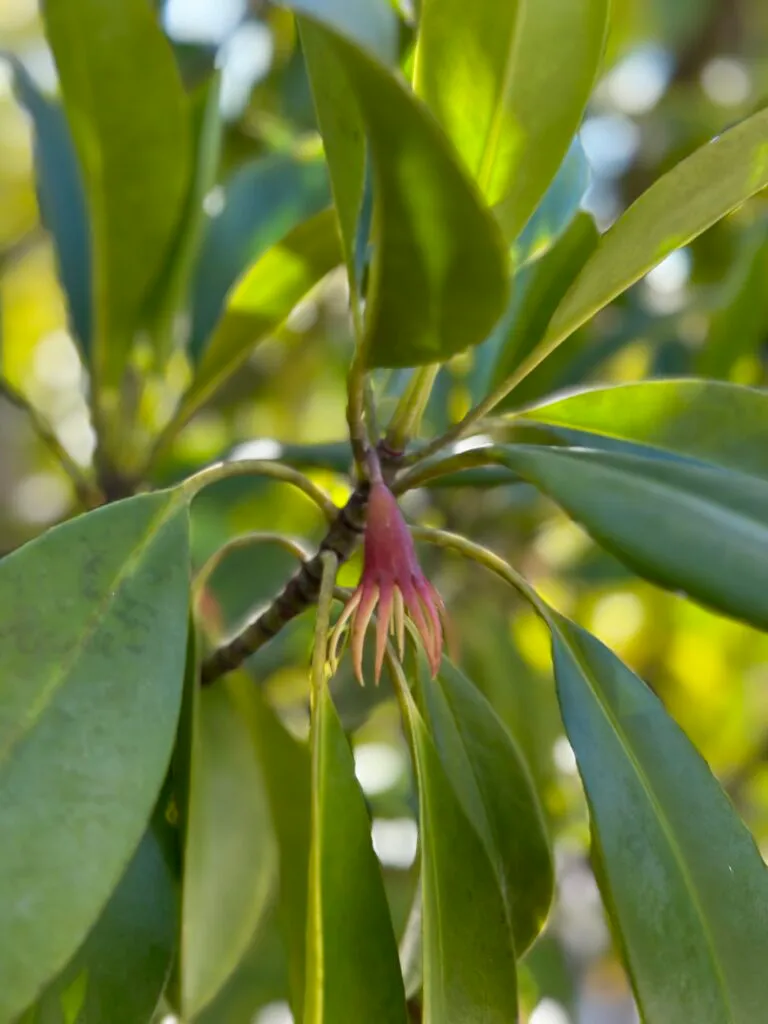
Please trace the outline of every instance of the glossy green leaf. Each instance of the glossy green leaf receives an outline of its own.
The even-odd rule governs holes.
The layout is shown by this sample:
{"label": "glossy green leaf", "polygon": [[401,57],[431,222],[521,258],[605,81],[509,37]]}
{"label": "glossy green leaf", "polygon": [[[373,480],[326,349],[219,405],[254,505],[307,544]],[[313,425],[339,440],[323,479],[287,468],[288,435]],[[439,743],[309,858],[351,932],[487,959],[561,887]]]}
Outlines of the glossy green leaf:
{"label": "glossy green leaf", "polygon": [[495,207],[506,238],[512,242],[525,227],[564,158],[580,122],[602,58],[608,22],[608,0],[511,0],[501,5],[495,0],[424,0],[414,74],[416,91],[426,100],[479,185],[487,202]]}
{"label": "glossy green leaf", "polygon": [[390,0],[286,0],[286,4],[298,14],[304,14],[323,23],[376,56],[383,62],[387,63],[396,59],[399,40],[399,28],[397,15]]}
{"label": "glossy green leaf", "polygon": [[[162,357],[167,358],[177,343],[182,341],[191,349],[193,341],[179,330],[179,322],[186,324],[189,318],[180,316],[187,308],[187,295],[205,224],[204,201],[215,185],[221,152],[223,123],[220,107],[221,87],[221,73],[213,72],[190,97],[190,117],[192,133],[194,162],[178,232],[172,247],[167,269],[160,277],[154,300],[158,313],[150,313],[155,343]],[[189,332],[194,337],[194,317],[190,312]],[[193,285],[192,302],[197,297],[197,288]]]}
{"label": "glossy green leaf", "polygon": [[[374,252],[366,315],[366,357],[369,366],[408,366],[440,361],[485,339],[503,309],[507,291],[507,258],[496,225],[454,157],[442,133],[419,101],[385,68],[349,42],[316,23],[310,26],[315,37],[320,38],[346,80],[346,91],[356,97],[370,147],[374,179]],[[363,163],[360,151],[358,181],[362,190]],[[361,198],[355,197],[356,215]]]}
{"label": "glossy green leaf", "polygon": [[329,692],[325,685],[318,697],[312,731],[312,817],[308,899],[305,1024],[320,1024],[324,1021],[366,1021],[406,1023],[405,997],[395,938],[380,867],[372,845],[370,820],[364,796],[355,777],[354,758]]}
{"label": "glossy green leaf", "polygon": [[419,793],[421,850],[423,962],[422,969],[423,1024],[506,1024],[517,1019],[516,960],[513,940],[496,874],[480,838],[464,812],[425,725],[408,691],[401,693],[406,726],[411,740]]}
{"label": "glossy green leaf", "polygon": [[525,418],[546,425],[587,432],[598,436],[639,445],[715,464],[727,469],[768,477],[768,394],[760,390],[719,382],[689,379],[673,379],[595,388],[551,400],[526,411]]}
{"label": "glossy green leaf", "polygon": [[322,31],[317,31],[312,19],[316,19],[376,56],[385,64],[392,64],[397,54],[399,32],[396,14],[389,0],[293,0],[289,5],[298,13],[311,16],[299,19],[302,47],[310,80],[317,117],[321,129],[341,235],[343,249],[353,296],[359,293],[360,277],[356,263],[356,239],[364,188],[365,164],[365,137],[359,109],[344,72]]}
{"label": "glossy green leaf", "polygon": [[524,229],[512,247],[513,263],[515,267],[520,267],[548,253],[569,227],[577,214],[590,182],[590,167],[579,138],[575,137],[556,175]]}
{"label": "glossy green leaf", "polygon": [[67,300],[72,333],[84,358],[90,360],[92,336],[91,257],[88,218],[82,180],[69,127],[61,105],[46,97],[20,62],[14,62],[14,86],[20,101],[32,119],[34,130],[34,160],[37,192],[42,221],[53,241],[58,272]]}
{"label": "glossy green leaf", "polygon": [[218,993],[249,947],[268,906],[277,881],[277,851],[261,769],[256,750],[253,711],[255,685],[246,675],[233,675],[198,692],[193,729],[191,776],[184,868],[181,945],[181,1009],[185,1019],[192,1019]]}
{"label": "glossy green leaf", "polygon": [[714,608],[764,629],[768,628],[768,591],[765,586],[768,544],[768,481],[688,463],[582,449],[551,448],[519,445],[505,448],[503,462],[560,504],[570,516],[587,528],[597,541],[641,575],[671,589],[680,590]]}
{"label": "glossy green leaf", "polygon": [[331,211],[324,211],[293,230],[279,243],[265,253],[234,287],[228,299],[226,312],[205,351],[194,378],[173,419],[170,430],[182,426],[194,413],[247,359],[257,344],[277,331],[294,308],[342,259],[334,218]]}
{"label": "glossy green leaf", "polygon": [[256,690],[253,705],[256,746],[260,759],[280,855],[279,917],[287,954],[291,999],[294,1017],[298,1021],[304,1021],[304,1009],[308,907],[309,856],[311,829],[311,765],[308,747],[294,738],[285,728],[260,691]]}
{"label": "glossy green leaf", "polygon": [[189,580],[187,507],[174,492],[156,492],[115,503],[57,527],[0,561],[0,832],[14,838],[0,847],[0,1021],[10,1021],[67,962],[95,922],[124,871],[145,829],[168,765],[178,718],[185,659]]}
{"label": "glossy green leaf", "polygon": [[541,361],[581,325],[639,279],[671,252],[689,242],[750,197],[768,185],[768,110],[761,110],[698,150],[656,181],[616,222],[602,237],[598,247],[555,313],[544,341],[531,360],[531,367]]}
{"label": "glossy green leaf", "polygon": [[259,257],[288,234],[291,230],[326,206],[329,200],[326,168],[319,160],[301,160],[287,154],[275,154],[249,164],[239,169],[225,188],[222,196],[223,208],[209,223],[197,261],[192,289],[192,322],[189,346],[192,357],[198,359],[204,352],[206,342],[217,324],[230,289]]}
{"label": "glossy green leaf", "polygon": [[188,105],[172,50],[146,0],[123,0],[118,4],[105,4],[100,0],[44,0],[43,9],[46,31],[55,58],[66,109],[82,171],[90,219],[94,266],[94,368],[100,384],[116,385],[152,289],[167,260],[182,215],[191,167],[191,137]]}
{"label": "glossy green leaf", "polygon": [[116,1024],[133,1024],[150,1020],[159,1002],[169,971],[176,941],[177,911],[176,883],[156,827],[151,827],[145,834],[130,864],[85,943],[62,975],[44,994],[30,1014],[29,1024]]}
{"label": "glossy green leaf", "polygon": [[448,660],[444,659],[437,679],[433,680],[426,670],[419,674],[422,712],[444,769],[451,782],[466,815],[478,833],[496,873],[518,956],[522,955],[540,932],[548,912],[553,893],[553,869],[550,850],[542,815],[528,770],[514,741],[490,704],[471,682]]}
{"label": "glossy green leaf", "polygon": [[491,386],[498,385],[513,373],[535,348],[545,335],[553,313],[572,282],[596,247],[599,236],[593,220],[586,214],[580,214],[553,248],[534,264],[523,269],[516,277],[513,292],[506,315],[494,333],[499,335],[498,356],[492,373]]}
{"label": "glossy green leaf", "polygon": [[568,737],[573,747],[589,803],[597,874],[612,922],[618,934],[644,1020],[649,1024],[688,1020],[703,1024],[753,1024],[764,1015],[768,992],[765,964],[768,953],[768,873],[756,845],[705,763],[650,689],[595,637],[552,612],[550,620],[558,694]]}

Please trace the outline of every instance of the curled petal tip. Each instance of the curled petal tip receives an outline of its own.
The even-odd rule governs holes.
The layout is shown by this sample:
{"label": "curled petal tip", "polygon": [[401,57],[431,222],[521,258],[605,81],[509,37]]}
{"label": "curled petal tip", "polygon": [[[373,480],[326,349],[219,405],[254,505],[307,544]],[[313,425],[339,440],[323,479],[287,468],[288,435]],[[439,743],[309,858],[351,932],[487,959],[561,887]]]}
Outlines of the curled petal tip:
{"label": "curled petal tip", "polygon": [[379,682],[385,653],[394,597],[394,588],[390,583],[381,584],[377,615],[375,665],[375,683]]}
{"label": "curled petal tip", "polygon": [[364,686],[364,681],[362,664],[363,658],[363,650],[365,634],[377,602],[379,598],[379,586],[363,586],[361,592],[361,598],[356,612],[351,634],[351,649],[355,674],[360,684]]}

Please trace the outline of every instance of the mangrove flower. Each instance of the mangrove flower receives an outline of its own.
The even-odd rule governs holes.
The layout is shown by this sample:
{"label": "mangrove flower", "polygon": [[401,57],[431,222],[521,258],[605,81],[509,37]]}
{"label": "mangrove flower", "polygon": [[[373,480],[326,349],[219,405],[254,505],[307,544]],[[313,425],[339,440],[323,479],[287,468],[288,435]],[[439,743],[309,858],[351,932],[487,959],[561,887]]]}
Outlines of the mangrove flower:
{"label": "mangrove flower", "polygon": [[410,619],[421,638],[433,676],[437,673],[442,658],[444,605],[437,591],[425,577],[418,562],[412,537],[394,496],[377,473],[370,488],[364,539],[364,562],[360,583],[340,615],[330,639],[330,662],[336,664],[340,640],[347,622],[351,619],[351,648],[354,670],[359,682],[363,683],[362,661],[365,634],[372,617],[376,611],[375,681],[379,680],[390,629],[396,635],[400,656],[404,653],[406,615]]}

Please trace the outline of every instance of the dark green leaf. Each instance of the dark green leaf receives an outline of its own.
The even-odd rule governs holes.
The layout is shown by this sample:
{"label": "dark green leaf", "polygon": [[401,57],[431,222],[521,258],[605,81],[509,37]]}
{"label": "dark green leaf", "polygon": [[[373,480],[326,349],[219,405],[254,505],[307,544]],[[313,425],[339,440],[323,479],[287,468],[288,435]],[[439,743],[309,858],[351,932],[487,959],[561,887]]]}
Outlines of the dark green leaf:
{"label": "dark green leaf", "polygon": [[258,689],[253,704],[258,753],[260,758],[280,854],[280,882],[279,913],[288,959],[292,1008],[296,1021],[304,1021],[306,959],[311,800],[311,770],[309,750],[286,730]]}
{"label": "dark green leaf", "polygon": [[398,25],[394,9],[388,0],[294,0],[289,5],[299,13],[312,17],[299,19],[302,47],[311,84],[313,98],[327,158],[336,212],[339,220],[344,256],[354,297],[359,294],[360,278],[356,264],[356,238],[364,188],[365,154],[364,130],[359,109],[346,77],[323,32],[316,30],[312,19],[316,19],[375,55],[386,64],[391,63],[397,55]]}
{"label": "dark green leaf", "polygon": [[[220,110],[221,74],[214,71],[190,97],[190,111],[195,162],[189,183],[183,212],[166,271],[159,280],[155,300],[158,310],[154,316],[150,313],[159,354],[167,358],[177,340],[179,315],[185,308],[193,266],[197,256],[204,225],[204,201],[216,181],[221,149],[223,123]],[[192,342],[182,335],[182,339],[190,346]],[[194,321],[190,328],[194,337]],[[193,289],[193,301],[198,291]]]}
{"label": "dark green leaf", "polygon": [[553,887],[553,871],[550,851],[542,816],[528,770],[513,739],[484,696],[450,661],[444,659],[437,680],[431,679],[428,670],[420,673],[423,714],[444,769],[461,801],[462,808],[481,838],[496,873],[518,956],[522,955],[540,932],[551,903]]}
{"label": "dark green leaf", "polygon": [[364,797],[355,776],[354,759],[326,685],[317,697],[312,733],[312,831],[309,867],[309,907],[307,923],[307,968],[304,1024],[320,1024],[324,1021],[368,1021],[406,1023],[405,997],[396,944],[380,867],[372,846],[370,820]]}
{"label": "dark green leaf", "polygon": [[43,7],[46,30],[57,65],[66,110],[82,170],[90,220],[94,263],[94,325],[93,365],[99,384],[114,385],[119,381],[132,342],[157,277],[167,261],[186,199],[191,163],[191,137],[188,104],[170,46],[146,0],[123,0],[118,4],[106,4],[99,0],[45,0]]}
{"label": "dark green leaf", "polygon": [[173,492],[160,492],[115,503],[58,527],[0,561],[0,831],[14,840],[0,846],[0,1020],[12,1019],[72,956],[105,905],[141,838],[168,766],[178,718],[185,659],[188,600],[188,517],[186,505]]}
{"label": "dark green leaf", "polygon": [[167,430],[178,429],[246,360],[256,345],[277,330],[295,307],[342,259],[333,211],[324,211],[293,230],[277,245],[268,250],[235,286],[227,302],[227,310],[205,351],[192,383]]}
{"label": "dark green leaf", "polygon": [[[45,993],[35,1008],[31,1021],[35,1024],[134,1024],[150,1020],[159,1002],[169,971],[176,938],[177,909],[176,883],[157,831],[163,823],[147,831],[125,873],[84,945],[60,977]],[[75,1015],[67,1018],[63,1009],[72,1009],[73,995],[79,1002]]]}
{"label": "dark green leaf", "polygon": [[14,85],[20,101],[32,118],[34,129],[34,160],[38,198],[43,224],[52,236],[58,271],[66,295],[73,335],[86,361],[90,360],[92,335],[91,257],[88,218],[82,181],[70,131],[61,105],[46,98],[20,62],[14,62]]}
{"label": "dark green leaf", "polygon": [[511,0],[501,5],[495,0],[424,0],[415,65],[415,90],[424,97],[467,165],[488,203],[494,206],[508,241],[516,239],[530,218],[559,167],[579,125],[601,61],[608,22],[608,0]]}
{"label": "dark green leaf", "polygon": [[466,816],[410,694],[404,687],[401,693],[406,727],[410,735],[419,792],[421,849],[423,956],[423,1024],[506,1024],[517,1019],[516,960],[512,937],[496,875],[482,841]]}
{"label": "dark green leaf", "polygon": [[230,288],[267,249],[281,240],[297,225],[326,206],[329,198],[325,165],[317,160],[300,160],[289,155],[277,154],[242,167],[223,190],[223,210],[211,221],[206,233],[196,266],[192,290],[192,324],[189,344],[191,356],[197,360],[203,352],[205,344],[218,321]]}
{"label": "dark green leaf", "polygon": [[597,639],[553,612],[550,619],[556,680],[565,726],[577,760],[589,802],[598,879],[623,950],[644,1020],[649,1024],[686,1020],[704,1024],[752,1024],[763,1017],[768,996],[768,981],[764,967],[768,953],[768,874],[756,845],[706,765],[653,693]]}
{"label": "dark green leaf", "polygon": [[762,110],[699,149],[658,180],[627,210],[601,239],[598,247],[557,310],[541,347],[532,357],[531,365],[541,361],[580,326],[674,250],[686,244],[747,199],[768,185],[768,110]]}
{"label": "dark green leaf", "polygon": [[588,450],[526,446],[506,447],[503,462],[560,504],[568,514],[586,527],[596,540],[640,574],[670,589],[680,590],[714,608],[764,629],[768,628],[768,590],[765,585],[768,561],[764,561],[768,545],[768,482],[745,475],[702,467],[694,464]]}
{"label": "dark green leaf", "polygon": [[493,371],[491,386],[496,386],[510,376],[543,338],[550,320],[562,297],[597,245],[599,236],[592,218],[586,214],[580,214],[553,248],[534,264],[523,269],[515,278],[512,297],[505,317],[493,333],[498,336],[498,357]]}
{"label": "dark green leaf", "polygon": [[763,391],[731,384],[701,380],[678,379],[597,388],[551,400],[526,411],[525,418],[541,424],[583,431],[602,437],[644,446],[768,478],[768,394]]}
{"label": "dark green leaf", "polygon": [[255,686],[247,675],[234,675],[198,693],[193,730],[190,796],[186,833],[183,892],[181,948],[181,1009],[185,1019],[192,1019],[217,994],[248,949],[266,911],[277,879],[277,851],[256,748],[253,718]]}
{"label": "dark green leaf", "polygon": [[[507,258],[493,218],[483,206],[435,123],[415,97],[386,69],[350,43],[318,24],[310,25],[313,38],[320,39],[346,81],[345,91],[356,97],[370,146],[374,176],[374,251],[366,319],[367,362],[371,366],[407,366],[440,361],[483,340],[502,311],[507,291]],[[363,176],[362,142],[358,148],[354,227],[357,222]],[[354,259],[354,233],[350,252]]]}

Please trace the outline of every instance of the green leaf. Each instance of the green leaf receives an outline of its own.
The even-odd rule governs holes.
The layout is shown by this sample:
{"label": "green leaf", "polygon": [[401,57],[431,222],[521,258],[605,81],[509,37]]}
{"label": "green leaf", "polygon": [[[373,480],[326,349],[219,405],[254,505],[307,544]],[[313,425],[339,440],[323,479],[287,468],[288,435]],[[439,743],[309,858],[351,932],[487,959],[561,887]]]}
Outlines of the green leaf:
{"label": "green leaf", "polygon": [[528,769],[512,737],[484,696],[449,660],[444,659],[437,679],[433,680],[427,670],[420,671],[420,685],[422,713],[443,767],[461,803],[463,810],[482,840],[489,859],[495,870],[518,957],[522,955],[541,931],[551,903],[553,888],[553,870],[550,849],[541,812]]}
{"label": "green leaf", "polygon": [[146,0],[125,0],[115,5],[96,0],[43,0],[46,31],[58,68],[64,103],[82,170],[89,213],[94,264],[94,367],[99,385],[117,385],[153,286],[167,260],[185,203],[191,164],[191,137],[188,105],[171,48]]}
{"label": "green leaf", "polygon": [[506,238],[512,242],[525,227],[561,163],[579,125],[601,61],[608,23],[608,0],[511,0],[501,5],[495,0],[424,0],[415,65],[415,90],[426,100],[473,175],[488,203],[494,206]]}
{"label": "green leaf", "polygon": [[586,265],[557,310],[541,347],[532,357],[531,366],[540,362],[579,327],[673,251],[689,242],[750,197],[768,185],[768,112],[768,108],[755,114],[696,151],[659,179],[630,207],[602,237],[595,253]]}
{"label": "green leaf", "polygon": [[594,435],[716,464],[728,469],[768,478],[768,394],[763,391],[727,383],[688,379],[674,379],[596,388],[551,400],[526,410],[524,418],[544,425],[584,431]]}
{"label": "green leaf", "polygon": [[320,1024],[324,1021],[366,1021],[406,1023],[405,998],[396,942],[379,864],[372,846],[370,819],[363,794],[356,779],[353,756],[326,685],[317,697],[312,732],[312,822],[309,867],[309,908],[307,922],[307,966],[304,1022],[308,1024]]}
{"label": "green leaf", "polygon": [[328,209],[293,230],[278,244],[267,251],[234,287],[228,299],[226,312],[208,345],[193,380],[167,430],[170,434],[179,429],[246,360],[256,345],[272,334],[281,326],[293,309],[342,259],[333,213]]}
{"label": "green leaf", "polygon": [[261,693],[257,688],[253,703],[254,723],[257,739],[257,751],[260,758],[280,854],[279,917],[288,957],[291,1000],[294,1016],[297,1021],[304,1021],[308,903],[309,856],[311,829],[311,767],[308,747],[294,738],[282,724]]}
{"label": "green leaf", "polygon": [[389,0],[294,0],[289,4],[297,13],[311,16],[298,19],[303,50],[329,169],[335,209],[339,220],[343,251],[354,302],[359,295],[360,282],[356,262],[356,237],[363,196],[365,169],[365,137],[359,109],[344,72],[323,32],[316,29],[312,19],[316,19],[376,56],[385,64],[391,64],[397,56],[399,30],[397,17]]}
{"label": "green leaf", "polygon": [[688,1020],[703,1024],[753,1024],[764,1015],[768,989],[764,966],[768,952],[768,874],[753,840],[705,763],[651,691],[597,639],[553,612],[550,619],[556,680],[563,717],[589,801],[598,878],[613,923],[618,933],[644,1021],[651,1024]]}
{"label": "green leaf", "polygon": [[0,832],[14,838],[0,847],[0,1021],[11,1020],[66,963],[94,923],[124,871],[145,829],[168,765],[176,729],[184,671],[189,584],[187,507],[174,492],[156,492],[115,503],[57,527],[0,561]]}
{"label": "green leaf", "polygon": [[131,1024],[150,1020],[158,1004],[169,972],[176,937],[177,909],[176,883],[158,835],[157,826],[147,830],[126,871],[85,943],[59,979],[46,991],[36,1007],[32,1020],[41,1024],[62,1024],[69,1019],[75,1024]]}
{"label": "green leaf", "polygon": [[506,1024],[517,1019],[516,956],[497,878],[482,842],[466,815],[441,762],[426,727],[407,689],[401,688],[404,722],[410,737],[419,791],[421,850],[423,958],[423,1024]]}
{"label": "green leaf", "polygon": [[277,850],[256,747],[253,723],[254,682],[240,673],[198,692],[193,729],[191,777],[184,864],[181,947],[181,1008],[184,1019],[191,1019],[214,998],[237,966],[250,945],[269,904],[277,879]]}
{"label": "green leaf", "polygon": [[726,301],[717,308],[711,318],[706,339],[696,354],[693,365],[698,376],[728,378],[736,365],[742,360],[759,359],[759,352],[768,331],[768,310],[763,302],[755,301],[755,296],[761,293],[764,283],[768,278],[768,224],[763,220],[747,230],[730,276],[736,277],[735,286],[731,281]]}
{"label": "green leaf", "polygon": [[[221,153],[223,122],[220,110],[221,75],[218,71],[211,74],[190,97],[190,116],[195,159],[178,232],[171,251],[167,269],[161,276],[154,299],[158,311],[154,316],[150,313],[156,345],[162,357],[167,358],[173,350],[179,331],[178,325],[181,313],[186,311],[187,297],[194,263],[197,257],[205,222],[204,201],[215,184]],[[182,333],[182,338],[188,346],[192,343]],[[198,290],[193,288],[193,302]],[[194,336],[194,322],[189,327]]]}
{"label": "green leaf", "polygon": [[568,229],[577,214],[590,182],[591,170],[580,141],[577,136],[572,142],[557,173],[536,209],[512,248],[513,264],[519,267],[535,260],[546,254]]}
{"label": "green leaf", "polygon": [[768,590],[764,587],[768,565],[763,560],[768,549],[768,482],[747,476],[686,463],[582,449],[519,446],[504,448],[503,462],[560,504],[571,517],[585,526],[597,541],[641,575],[671,589],[680,590],[714,608],[764,629],[768,628]]}
{"label": "green leaf", "polygon": [[[493,218],[483,205],[439,129],[421,103],[390,72],[352,44],[318,24],[310,24],[313,39],[320,40],[344,77],[346,94],[356,97],[370,147],[374,181],[374,250],[366,316],[366,358],[369,366],[409,366],[441,361],[485,339],[503,309],[507,291],[507,258]],[[363,162],[359,146],[355,187],[362,190]],[[355,195],[355,227],[361,193]],[[354,236],[346,258],[354,260]]]}
{"label": "green leaf", "polygon": [[399,24],[395,10],[390,0],[290,0],[285,4],[299,14],[303,14],[320,21],[379,58],[384,64],[396,60],[399,41]]}
{"label": "green leaf", "polygon": [[544,336],[554,311],[573,280],[596,247],[599,236],[593,220],[588,214],[580,214],[553,248],[534,264],[525,268],[517,275],[512,296],[506,315],[494,333],[499,335],[499,350],[491,381],[492,386],[496,386],[509,377],[530,354]]}
{"label": "green leaf", "polygon": [[82,180],[69,128],[61,106],[46,97],[20,62],[13,61],[14,87],[20,101],[32,119],[34,128],[34,161],[37,193],[43,224],[51,235],[55,252],[58,273],[67,298],[72,333],[86,362],[90,361],[92,337],[91,257],[88,218]]}
{"label": "green leaf", "polygon": [[319,160],[301,160],[287,154],[275,154],[249,164],[239,169],[224,189],[222,212],[210,220],[197,261],[192,290],[192,324],[189,345],[191,357],[198,359],[204,352],[205,344],[219,319],[230,288],[269,247],[279,242],[291,230],[327,205],[329,198],[325,165]]}

